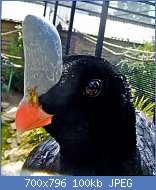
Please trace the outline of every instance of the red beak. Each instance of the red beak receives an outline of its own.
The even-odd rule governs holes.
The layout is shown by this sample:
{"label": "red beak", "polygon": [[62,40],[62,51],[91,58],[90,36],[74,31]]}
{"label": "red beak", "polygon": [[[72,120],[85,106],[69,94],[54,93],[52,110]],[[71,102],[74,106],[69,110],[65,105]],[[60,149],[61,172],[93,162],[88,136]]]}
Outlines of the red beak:
{"label": "red beak", "polygon": [[16,118],[15,120],[16,124],[16,128],[18,132],[22,132],[37,128],[42,127],[51,123],[53,115],[50,115],[48,114],[39,107],[40,106],[36,104],[32,104],[28,99],[22,99],[22,100],[19,105],[18,109],[16,113]]}

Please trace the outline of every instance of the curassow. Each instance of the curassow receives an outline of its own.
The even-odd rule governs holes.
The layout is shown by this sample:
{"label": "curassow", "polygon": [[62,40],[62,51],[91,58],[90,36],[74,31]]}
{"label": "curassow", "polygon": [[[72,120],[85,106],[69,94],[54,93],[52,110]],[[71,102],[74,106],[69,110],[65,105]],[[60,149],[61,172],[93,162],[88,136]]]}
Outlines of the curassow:
{"label": "curassow", "polygon": [[[50,60],[52,63],[51,70],[46,70],[47,65],[45,56],[49,57],[48,51],[53,53],[56,58],[60,59],[60,54],[62,54],[59,36],[55,28],[42,19],[30,15],[25,18],[23,33],[26,58],[25,77],[25,97],[21,102],[17,111],[16,118],[16,122],[17,130],[24,131],[43,126],[50,135],[50,136],[38,145],[32,150],[23,166],[22,175],[27,175],[32,172],[45,172],[50,175],[131,175],[155,175],[154,156],[154,125],[146,115],[139,111],[135,110],[130,87],[125,77],[113,66],[109,62],[102,58],[88,55],[76,55],[66,56],[54,66],[57,61]],[[54,33],[53,40],[55,45],[50,45],[45,49],[48,37],[50,33]],[[57,79],[52,82],[47,76],[48,71]],[[40,39],[44,36],[41,43],[44,47],[40,47]],[[39,52],[38,54],[41,58],[36,57],[35,51]],[[47,84],[54,82],[52,85],[46,88]],[[45,79],[42,77],[47,77],[47,82],[42,83]],[[38,30],[33,37],[32,32]],[[53,73],[57,66],[58,72]],[[48,32],[44,34],[47,27]],[[34,80],[30,78],[34,75]],[[42,66],[39,65],[41,60]],[[39,48],[36,51],[35,47]],[[28,27],[29,35],[27,32]]]}

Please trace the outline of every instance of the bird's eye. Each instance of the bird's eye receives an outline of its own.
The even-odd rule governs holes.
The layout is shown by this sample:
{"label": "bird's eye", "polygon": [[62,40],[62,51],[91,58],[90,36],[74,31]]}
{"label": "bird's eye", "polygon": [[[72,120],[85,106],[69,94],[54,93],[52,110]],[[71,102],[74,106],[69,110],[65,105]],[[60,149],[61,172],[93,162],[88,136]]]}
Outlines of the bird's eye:
{"label": "bird's eye", "polygon": [[83,92],[84,94],[91,97],[95,97],[96,96],[100,93],[102,84],[101,80],[97,79],[92,79],[94,80],[91,80],[85,88]]}

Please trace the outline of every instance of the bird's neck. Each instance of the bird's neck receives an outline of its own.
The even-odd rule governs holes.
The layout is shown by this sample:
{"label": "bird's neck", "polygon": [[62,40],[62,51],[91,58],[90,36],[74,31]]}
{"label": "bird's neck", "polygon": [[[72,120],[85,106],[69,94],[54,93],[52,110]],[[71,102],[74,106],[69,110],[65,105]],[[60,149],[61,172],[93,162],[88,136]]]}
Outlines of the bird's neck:
{"label": "bird's neck", "polygon": [[[114,146],[114,144],[109,144],[109,142],[106,146],[102,146],[102,141],[100,142],[101,141],[95,142],[94,140],[92,141],[91,141],[77,145],[70,146],[60,147],[60,150],[61,158],[72,167],[94,167],[94,164],[97,168],[99,162],[99,167],[103,162],[104,166],[105,164],[111,166],[113,162],[115,166],[116,165],[119,165],[123,163],[126,159],[130,158],[135,151],[136,146],[134,145],[130,145],[131,149],[127,148],[128,145],[123,142],[124,143],[117,146]],[[105,141],[104,144],[106,144]]]}

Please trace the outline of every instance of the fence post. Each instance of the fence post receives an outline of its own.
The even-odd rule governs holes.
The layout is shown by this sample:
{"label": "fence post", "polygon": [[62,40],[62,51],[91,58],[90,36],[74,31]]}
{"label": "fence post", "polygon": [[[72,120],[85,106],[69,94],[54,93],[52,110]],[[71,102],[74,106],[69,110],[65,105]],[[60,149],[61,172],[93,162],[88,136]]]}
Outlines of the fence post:
{"label": "fence post", "polygon": [[59,1],[56,1],[55,4],[54,12],[53,23],[54,27],[56,23],[56,19],[58,6]]}
{"label": "fence post", "polygon": [[102,51],[102,49],[104,37],[105,30],[107,17],[108,13],[109,1],[103,1],[101,15],[99,29],[97,41],[95,53],[95,56],[101,57]]}
{"label": "fence post", "polygon": [[69,54],[70,46],[71,39],[72,31],[73,24],[75,11],[76,7],[76,1],[73,1],[72,4],[71,11],[70,20],[68,32],[67,38],[66,49],[65,54],[68,55]]}
{"label": "fence post", "polygon": [[49,2],[45,1],[44,12],[43,16],[45,17],[46,16],[47,4]]}

